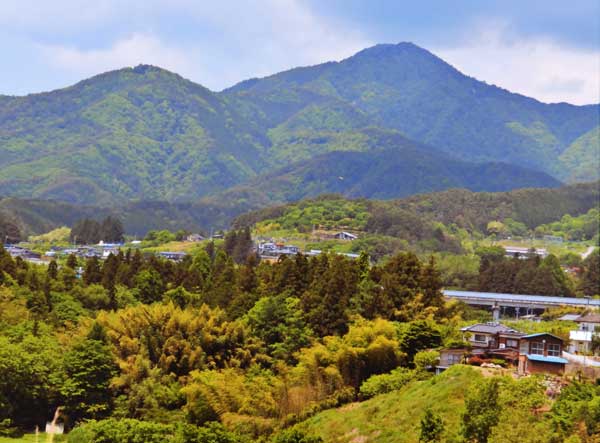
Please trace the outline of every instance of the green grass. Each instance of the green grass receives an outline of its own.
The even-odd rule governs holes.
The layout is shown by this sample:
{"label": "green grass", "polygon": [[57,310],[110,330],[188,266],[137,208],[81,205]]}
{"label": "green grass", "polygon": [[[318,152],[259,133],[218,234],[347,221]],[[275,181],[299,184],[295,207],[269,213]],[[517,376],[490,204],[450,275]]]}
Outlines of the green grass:
{"label": "green grass", "polygon": [[460,432],[460,417],[464,403],[464,395],[471,383],[478,381],[482,376],[478,368],[456,365],[439,376],[426,381],[416,381],[397,391],[377,396],[365,402],[349,404],[340,408],[324,411],[303,423],[311,432],[322,437],[325,442],[347,443],[354,442],[385,443],[417,443],[421,416],[426,408],[430,407],[444,419],[448,442]]}

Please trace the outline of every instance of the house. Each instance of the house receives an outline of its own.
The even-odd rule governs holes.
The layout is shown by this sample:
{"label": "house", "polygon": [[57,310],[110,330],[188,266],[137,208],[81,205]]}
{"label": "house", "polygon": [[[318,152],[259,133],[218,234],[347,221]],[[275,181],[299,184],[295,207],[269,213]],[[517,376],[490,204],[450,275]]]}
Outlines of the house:
{"label": "house", "polygon": [[[520,332],[513,329],[500,323],[494,322],[490,322],[486,323],[481,323],[461,328],[463,335],[463,339],[470,344],[474,348],[499,349],[501,344],[506,347],[508,342],[512,348],[514,344],[512,340],[519,337]],[[502,338],[498,335],[502,333]]]}
{"label": "house", "polygon": [[162,258],[173,261],[179,261],[183,260],[187,253],[183,252],[179,252],[163,251],[162,252],[158,252],[157,255]]}
{"label": "house", "polygon": [[568,350],[571,353],[581,353],[586,354],[591,351],[591,347],[593,335],[593,331],[571,330],[569,334],[569,342],[570,342]]}
{"label": "house", "polygon": [[457,349],[444,349],[440,350],[440,356],[438,365],[435,367],[435,371],[436,375],[442,372],[452,365],[459,364],[464,362],[466,357],[470,353],[469,349],[459,348]]}
{"label": "house", "polygon": [[591,350],[592,340],[595,335],[600,335],[600,314],[586,314],[588,315],[579,316],[572,320],[578,323],[579,329],[570,331],[570,341],[569,352],[574,353],[589,353]]}
{"label": "house", "polygon": [[342,231],[343,232],[336,233],[334,236],[335,239],[352,241],[358,239],[358,236],[348,232]]}
{"label": "house", "polygon": [[266,242],[258,244],[258,251],[261,256],[268,257],[279,257],[282,255],[295,255],[300,252],[300,248],[298,246],[290,245],[286,245],[282,243]]}
{"label": "house", "polygon": [[600,314],[588,314],[573,320],[579,324],[579,330],[584,331],[588,331],[593,332],[600,329]]}
{"label": "house", "polygon": [[520,375],[541,373],[549,373],[559,375],[564,374],[565,366],[568,362],[566,359],[562,358],[563,344],[563,340],[560,338],[548,333],[537,333],[520,337],[518,364],[518,372]]}
{"label": "house", "polygon": [[199,242],[205,240],[205,239],[202,235],[198,234],[191,234],[187,236],[186,239],[189,242]]}
{"label": "house", "polygon": [[535,254],[541,258],[545,258],[548,254],[547,250],[542,248],[534,249],[536,248],[517,247],[509,246],[504,247],[505,251],[505,256],[509,257],[513,257],[523,259],[527,258],[529,254]]}

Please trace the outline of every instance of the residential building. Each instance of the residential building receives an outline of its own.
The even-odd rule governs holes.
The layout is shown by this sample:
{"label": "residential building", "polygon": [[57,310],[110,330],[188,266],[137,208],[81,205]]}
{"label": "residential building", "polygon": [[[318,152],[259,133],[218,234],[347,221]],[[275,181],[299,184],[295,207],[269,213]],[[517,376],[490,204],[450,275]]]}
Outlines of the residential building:
{"label": "residential building", "polygon": [[204,238],[202,235],[195,233],[197,234],[191,234],[187,236],[186,240],[189,242],[199,242],[205,240],[205,236]]}
{"label": "residential building", "polygon": [[548,254],[547,250],[543,248],[539,248],[537,249],[533,248],[519,247],[507,246],[504,247],[505,251],[505,255],[508,257],[514,257],[523,259],[527,258],[529,254],[534,254],[544,259]]}
{"label": "residential building", "polygon": [[[513,344],[510,340],[520,332],[513,329],[500,323],[494,322],[490,322],[486,323],[481,323],[461,328],[464,340],[469,343],[474,348],[499,349],[502,342],[505,347],[508,341]],[[501,342],[499,338],[499,334],[504,334]]]}
{"label": "residential building", "polygon": [[570,331],[570,339],[569,352],[574,353],[589,353],[592,349],[592,341],[595,336],[600,336],[600,314],[586,314],[588,315],[579,316],[572,320],[578,323],[579,329]]}
{"label": "residential building", "polygon": [[559,375],[564,374],[565,366],[568,362],[566,359],[562,358],[563,344],[563,340],[560,338],[548,333],[538,333],[522,336],[520,339],[518,363],[518,373],[522,375],[526,374],[549,373]]}
{"label": "residential building", "polygon": [[183,260],[187,253],[183,252],[179,252],[163,251],[162,252],[158,252],[157,255],[162,258],[173,261],[179,261]]}
{"label": "residential building", "polygon": [[346,240],[350,241],[358,239],[358,236],[348,232],[344,231],[337,233],[334,236],[335,239]]}

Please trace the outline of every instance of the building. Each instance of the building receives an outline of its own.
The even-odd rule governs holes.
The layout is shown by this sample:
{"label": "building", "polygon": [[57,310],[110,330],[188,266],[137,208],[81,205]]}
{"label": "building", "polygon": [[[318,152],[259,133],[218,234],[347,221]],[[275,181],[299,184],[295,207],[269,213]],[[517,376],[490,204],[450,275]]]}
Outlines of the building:
{"label": "building", "polygon": [[522,375],[528,374],[545,373],[560,375],[564,374],[565,366],[568,362],[566,359],[562,358],[563,344],[563,340],[560,338],[548,333],[537,333],[520,337],[518,364],[518,373]]}
{"label": "building", "polygon": [[163,252],[158,252],[157,255],[162,258],[173,261],[180,261],[184,259],[187,253],[183,252],[179,252],[161,251]]}
{"label": "building", "polygon": [[358,239],[358,236],[355,235],[351,233],[344,231],[337,233],[334,236],[335,239],[352,241]]}
{"label": "building", "polygon": [[594,336],[600,336],[600,314],[588,314],[572,319],[578,323],[579,329],[570,331],[570,339],[569,352],[574,353],[590,353],[592,350],[592,343]]}
{"label": "building", "polygon": [[439,351],[440,353],[439,363],[435,368],[435,373],[438,374],[449,368],[450,366],[463,363],[466,359],[470,352],[468,349],[461,348],[457,349],[443,349]]}
{"label": "building", "polygon": [[574,354],[581,353],[586,354],[591,352],[591,347],[593,335],[592,331],[572,330],[569,335],[569,352]]}
{"label": "building", "polygon": [[509,342],[512,348],[514,344],[513,340],[517,339],[524,334],[500,323],[494,322],[481,323],[461,328],[463,335],[463,339],[470,344],[473,348],[500,349],[506,347]]}
{"label": "building", "polygon": [[587,331],[594,332],[598,330],[600,333],[600,314],[586,314],[588,315],[581,316],[575,320],[579,326],[579,330],[583,331]]}
{"label": "building", "polygon": [[547,250],[542,248],[534,249],[536,248],[517,247],[509,246],[504,247],[505,252],[505,256],[509,257],[513,257],[522,259],[526,259],[530,254],[535,254],[541,258],[545,258],[548,254]]}
{"label": "building", "polygon": [[205,240],[205,239],[202,235],[198,234],[191,234],[187,236],[186,239],[189,242],[199,242]]}
{"label": "building", "polygon": [[286,245],[282,243],[266,242],[264,243],[259,243],[258,247],[258,251],[260,256],[269,257],[279,257],[283,255],[295,255],[300,252],[300,248],[296,246],[292,245]]}

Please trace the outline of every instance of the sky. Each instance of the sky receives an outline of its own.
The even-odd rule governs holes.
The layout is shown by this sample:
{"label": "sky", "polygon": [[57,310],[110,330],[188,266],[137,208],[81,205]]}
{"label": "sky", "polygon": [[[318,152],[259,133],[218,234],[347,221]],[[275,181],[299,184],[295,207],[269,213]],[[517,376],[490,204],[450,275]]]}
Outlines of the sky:
{"label": "sky", "polygon": [[102,72],[143,63],[163,67],[214,90],[220,90],[247,78],[264,76],[295,67],[342,59],[375,44],[409,41],[427,49],[470,76],[543,101],[587,104],[600,102],[600,0],[424,0],[418,1],[386,0],[96,0],[89,2],[78,0],[0,0],[0,94],[21,95],[65,87]]}

